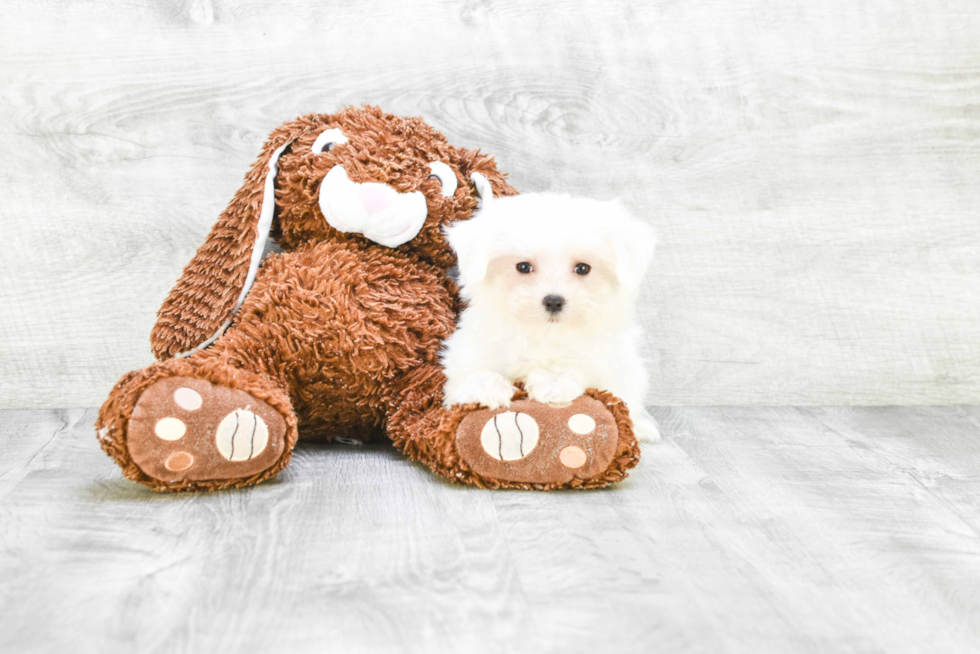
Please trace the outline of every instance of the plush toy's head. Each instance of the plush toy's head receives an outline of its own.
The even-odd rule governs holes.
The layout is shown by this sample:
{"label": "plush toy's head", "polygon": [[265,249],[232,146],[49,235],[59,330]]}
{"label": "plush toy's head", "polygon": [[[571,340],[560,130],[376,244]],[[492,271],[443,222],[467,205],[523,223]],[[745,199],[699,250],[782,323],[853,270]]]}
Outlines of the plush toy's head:
{"label": "plush toy's head", "polygon": [[291,141],[278,159],[276,202],[279,210],[272,231],[284,247],[293,248],[307,242],[333,238],[349,239],[418,254],[425,259],[449,268],[454,258],[443,236],[443,226],[473,215],[480,194],[490,188],[498,195],[515,194],[490,157],[450,145],[444,136],[419,118],[401,118],[371,107],[346,109],[334,115],[311,115],[286,124],[273,133],[263,159],[284,140]]}
{"label": "plush toy's head", "polygon": [[456,261],[442,229],[452,222],[471,217],[481,196],[517,194],[487,154],[451,146],[443,135],[418,118],[405,118],[387,114],[375,107],[349,108],[332,115],[313,114],[288,122],[273,131],[235,198],[221,216],[161,308],[151,339],[155,355],[162,360],[206,346],[228,326],[254,280],[268,235],[272,235],[286,251],[326,240],[347,240],[367,248],[388,248],[447,269]]}

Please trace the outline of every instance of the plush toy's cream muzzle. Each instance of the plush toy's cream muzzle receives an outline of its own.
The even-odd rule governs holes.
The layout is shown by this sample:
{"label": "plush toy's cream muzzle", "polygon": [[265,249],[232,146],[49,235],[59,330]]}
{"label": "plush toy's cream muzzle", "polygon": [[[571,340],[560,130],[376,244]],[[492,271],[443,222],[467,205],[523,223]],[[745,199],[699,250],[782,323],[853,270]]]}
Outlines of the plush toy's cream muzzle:
{"label": "plush toy's cream muzzle", "polygon": [[347,233],[358,233],[381,245],[393,248],[412,240],[421,230],[427,215],[427,205],[423,193],[416,191],[409,193],[399,193],[386,184],[374,183],[357,183],[350,180],[343,166],[339,165],[332,168],[321,183],[318,201],[322,213],[328,224],[339,231]]}

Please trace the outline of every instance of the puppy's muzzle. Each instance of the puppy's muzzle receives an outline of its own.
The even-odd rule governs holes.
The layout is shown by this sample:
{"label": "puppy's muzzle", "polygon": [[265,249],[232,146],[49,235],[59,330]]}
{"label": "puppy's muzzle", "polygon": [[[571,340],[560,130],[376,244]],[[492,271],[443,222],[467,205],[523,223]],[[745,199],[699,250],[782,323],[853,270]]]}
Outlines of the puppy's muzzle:
{"label": "puppy's muzzle", "polygon": [[542,301],[545,308],[552,316],[554,316],[561,312],[566,302],[563,296],[557,295],[547,295]]}
{"label": "puppy's muzzle", "polygon": [[322,181],[319,192],[318,204],[326,221],[337,230],[346,233],[358,233],[379,244],[389,247],[396,247],[413,239],[421,230],[427,215],[427,207],[424,195],[420,192],[399,193],[386,184],[374,183],[357,183],[350,180],[343,166],[338,165],[333,167]]}

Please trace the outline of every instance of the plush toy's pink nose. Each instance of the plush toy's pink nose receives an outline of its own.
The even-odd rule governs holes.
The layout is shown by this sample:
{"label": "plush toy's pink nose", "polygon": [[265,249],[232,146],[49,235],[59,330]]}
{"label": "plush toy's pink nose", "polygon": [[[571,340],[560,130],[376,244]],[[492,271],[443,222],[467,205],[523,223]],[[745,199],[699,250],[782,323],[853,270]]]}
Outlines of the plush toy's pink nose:
{"label": "plush toy's pink nose", "polygon": [[369,215],[382,211],[390,206],[394,201],[397,195],[396,191],[385,184],[375,183],[359,183],[358,194],[359,198]]}

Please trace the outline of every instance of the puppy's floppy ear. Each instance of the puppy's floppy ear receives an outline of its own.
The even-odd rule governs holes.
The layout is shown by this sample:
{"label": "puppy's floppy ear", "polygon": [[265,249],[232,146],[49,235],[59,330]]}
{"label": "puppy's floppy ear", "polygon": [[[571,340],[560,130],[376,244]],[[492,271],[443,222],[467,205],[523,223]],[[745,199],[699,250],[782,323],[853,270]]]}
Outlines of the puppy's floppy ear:
{"label": "puppy's floppy ear", "polygon": [[619,200],[605,203],[606,222],[609,227],[616,260],[615,265],[616,275],[621,284],[630,289],[638,289],[652,260],[657,241],[653,228],[634,216],[629,211]]}
{"label": "puppy's floppy ear", "polygon": [[468,220],[457,221],[446,228],[447,241],[456,253],[461,284],[465,285],[481,282],[486,275],[494,232],[493,219],[488,215],[495,197],[518,195],[517,191],[506,182],[506,174],[499,171],[493,157],[477,150],[459,149],[459,165],[461,173],[469,180],[479,200],[479,208],[474,216]]}
{"label": "puppy's floppy ear", "polygon": [[254,280],[275,213],[275,179],[278,159],[291,142],[311,126],[301,121],[295,121],[281,126],[270,135],[259,158],[245,177],[244,184],[224,211],[166,299],[158,313],[158,319],[151,333],[151,345],[155,356],[161,361],[176,356],[185,356],[208,345],[218,338],[230,324]]}
{"label": "puppy's floppy ear", "polygon": [[486,277],[493,234],[493,222],[483,209],[472,218],[455,222],[445,229],[448,242],[456,253],[461,285],[479,283]]}

